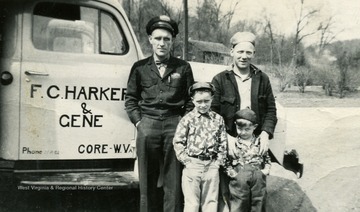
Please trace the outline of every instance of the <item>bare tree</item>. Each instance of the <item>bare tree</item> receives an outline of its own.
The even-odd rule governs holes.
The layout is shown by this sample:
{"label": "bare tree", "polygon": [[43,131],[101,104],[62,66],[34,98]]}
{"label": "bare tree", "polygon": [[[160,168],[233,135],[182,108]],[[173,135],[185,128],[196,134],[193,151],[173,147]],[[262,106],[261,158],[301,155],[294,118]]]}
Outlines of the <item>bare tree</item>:
{"label": "bare tree", "polygon": [[[204,0],[202,1],[198,1],[198,5],[196,8],[196,13],[194,17],[192,17],[192,26],[191,37],[195,39],[206,41],[216,42],[226,44],[228,43],[230,26],[236,10],[240,0],[234,0],[230,2],[231,7],[227,10],[224,9],[225,0]],[[228,1],[226,1],[226,5],[230,5]]]}
{"label": "bare tree", "polygon": [[349,79],[348,78],[349,66],[350,68],[351,63],[351,59],[348,52],[346,51],[343,52],[343,53],[338,60],[337,60],[340,73],[338,85],[339,89],[340,98],[343,98],[345,95],[345,90],[348,84]]}
{"label": "bare tree", "polygon": [[304,1],[306,0],[299,0],[301,1],[299,14],[297,18],[295,35],[294,38],[293,57],[292,61],[292,65],[297,66],[298,53],[300,44],[304,38],[314,34],[318,31],[317,30],[306,33],[304,33],[305,28],[307,27],[311,19],[318,11],[317,9],[313,9],[306,11],[304,7]]}
{"label": "bare tree", "polygon": [[264,16],[264,31],[270,42],[270,63],[271,71],[274,75],[279,81],[279,91],[282,92],[290,85],[293,80],[294,71],[290,64],[283,64],[283,56],[284,52],[291,52],[291,50],[285,46],[286,42],[284,35],[277,35],[274,30],[271,18],[268,16]]}
{"label": "bare tree", "polygon": [[[274,46],[276,42],[274,36],[273,28],[272,27],[272,23],[269,17],[267,15],[265,18],[265,34],[267,34],[269,38],[270,42],[270,63],[271,67],[273,66],[274,50]],[[281,63],[279,64],[281,67]],[[282,56],[278,57],[281,58],[281,57]],[[279,60],[281,61],[281,59]]]}
{"label": "bare tree", "polygon": [[[183,13],[182,9],[174,9],[169,1],[163,0],[122,0],[121,2],[133,27],[135,33],[138,39],[143,51],[145,55],[151,54],[151,48],[148,43],[148,37],[145,32],[145,27],[147,23],[152,17],[162,15],[167,15],[176,21],[179,25],[182,23],[183,17],[182,13]],[[180,29],[180,34],[178,35],[179,39],[176,39],[173,50],[173,53],[177,52],[182,51],[181,37],[183,32]]]}
{"label": "bare tree", "polygon": [[231,23],[233,19],[235,12],[238,8],[239,0],[234,1],[231,1],[230,5],[231,5],[230,9],[223,15],[220,21],[223,23],[222,30],[220,31],[218,40],[223,43],[226,44],[229,42],[230,35],[230,31]]}
{"label": "bare tree", "polygon": [[321,54],[325,48],[327,46],[336,38],[337,34],[338,34],[343,31],[344,30],[342,30],[337,33],[333,33],[332,28],[332,27],[334,24],[333,16],[332,16],[327,19],[319,24],[318,30],[320,31],[319,52]]}
{"label": "bare tree", "polygon": [[224,22],[227,29],[230,29],[230,26],[234,15],[236,10],[238,9],[239,0],[236,0],[235,3],[232,1],[231,0],[231,5],[232,5],[230,9],[227,13],[224,14],[223,18],[223,22]]}

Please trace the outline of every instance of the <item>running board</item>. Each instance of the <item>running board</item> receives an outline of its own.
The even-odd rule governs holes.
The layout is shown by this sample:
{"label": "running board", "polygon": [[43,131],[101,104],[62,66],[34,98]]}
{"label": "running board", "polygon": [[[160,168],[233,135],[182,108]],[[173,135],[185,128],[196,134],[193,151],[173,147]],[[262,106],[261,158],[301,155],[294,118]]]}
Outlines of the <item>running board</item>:
{"label": "running board", "polygon": [[57,190],[61,191],[70,190],[112,190],[132,188],[138,188],[138,179],[135,175],[133,171],[128,171],[126,172],[76,172],[68,173],[70,172],[58,173],[16,173],[15,175],[18,180],[17,187],[20,190]]}

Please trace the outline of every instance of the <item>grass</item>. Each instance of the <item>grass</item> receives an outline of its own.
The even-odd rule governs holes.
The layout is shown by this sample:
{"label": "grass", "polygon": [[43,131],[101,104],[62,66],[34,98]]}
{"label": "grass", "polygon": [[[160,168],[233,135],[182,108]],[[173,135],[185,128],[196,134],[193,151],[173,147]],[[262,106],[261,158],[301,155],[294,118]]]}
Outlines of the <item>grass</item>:
{"label": "grass", "polygon": [[291,86],[290,88],[286,88],[284,92],[280,92],[277,85],[278,84],[276,79],[272,79],[272,83],[274,95],[276,96],[276,100],[281,104],[286,107],[360,107],[360,91],[351,92],[347,92],[344,98],[339,98],[339,94],[335,92],[333,96],[326,96],[324,91],[321,86],[307,86],[304,93],[300,93],[297,86]]}

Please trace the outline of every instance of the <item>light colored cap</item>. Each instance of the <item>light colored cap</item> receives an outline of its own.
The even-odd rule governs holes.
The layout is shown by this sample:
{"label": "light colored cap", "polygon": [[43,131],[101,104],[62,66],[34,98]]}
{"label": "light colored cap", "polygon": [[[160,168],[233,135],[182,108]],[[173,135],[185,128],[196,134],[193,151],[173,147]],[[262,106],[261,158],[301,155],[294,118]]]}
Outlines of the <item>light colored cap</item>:
{"label": "light colored cap", "polygon": [[256,37],[253,33],[249,32],[237,32],[231,37],[230,42],[233,47],[239,43],[244,42],[249,42],[255,46],[255,41]]}

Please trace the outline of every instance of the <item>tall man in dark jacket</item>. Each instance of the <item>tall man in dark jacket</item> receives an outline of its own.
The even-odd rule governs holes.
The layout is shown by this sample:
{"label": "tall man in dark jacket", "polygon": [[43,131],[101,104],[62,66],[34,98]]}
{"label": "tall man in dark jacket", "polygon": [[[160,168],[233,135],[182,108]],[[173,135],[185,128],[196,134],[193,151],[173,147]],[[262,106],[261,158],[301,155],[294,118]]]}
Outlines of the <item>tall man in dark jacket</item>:
{"label": "tall man in dark jacket", "polygon": [[[228,134],[231,135],[228,140],[228,150],[230,153],[235,144],[235,140],[230,137],[236,135],[236,126],[234,122],[234,116],[237,111],[248,107],[256,112],[258,126],[253,133],[258,137],[257,142],[260,142],[260,154],[268,150],[269,141],[273,136],[277,121],[275,100],[273,94],[271,85],[268,76],[258,68],[251,64],[251,62],[255,55],[255,35],[249,32],[238,32],[229,40],[232,46],[230,54],[233,58],[233,64],[225,70],[213,77],[212,83],[216,90],[212,104],[213,111],[218,112],[224,118]],[[222,193],[225,191],[222,189]]]}
{"label": "tall man in dark jacket", "polygon": [[172,142],[176,128],[181,116],[187,111],[191,111],[192,107],[187,91],[194,82],[192,70],[189,64],[185,61],[174,57],[169,54],[175,37],[178,33],[178,27],[176,23],[167,16],[160,16],[152,19],[147,23],[146,30],[154,53],[149,57],[135,63],[132,67],[128,82],[125,104],[126,110],[130,119],[137,129],[137,138],[136,143],[139,171],[140,197],[140,212],[155,211],[157,212],[162,211],[170,212],[177,211],[182,211],[181,182],[181,168],[179,163],[176,158]]}

